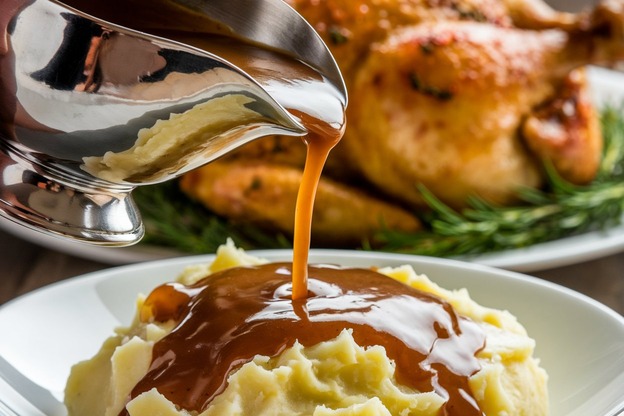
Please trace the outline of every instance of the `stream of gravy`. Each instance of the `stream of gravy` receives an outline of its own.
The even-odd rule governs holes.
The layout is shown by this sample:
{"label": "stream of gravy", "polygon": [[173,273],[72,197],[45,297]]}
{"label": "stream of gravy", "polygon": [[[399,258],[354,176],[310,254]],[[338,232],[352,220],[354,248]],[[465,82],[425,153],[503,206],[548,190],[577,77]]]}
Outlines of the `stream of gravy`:
{"label": "stream of gravy", "polygon": [[324,165],[330,152],[342,137],[346,122],[340,93],[331,83],[315,70],[302,63],[282,54],[220,36],[174,31],[155,31],[156,34],[188,44],[208,51],[227,60],[245,71],[255,79],[282,105],[302,123],[308,132],[304,140],[307,146],[307,156],[296,205],[293,245],[293,299],[304,299],[307,295],[307,273],[308,255],[311,239],[311,228],[315,195]]}
{"label": "stream of gravy", "polygon": [[157,0],[148,3],[144,0],[110,0],[104,1],[82,0],[64,0],[65,4],[105,20],[131,28],[191,45],[217,55],[240,68],[260,83],[275,100],[300,120],[309,133],[305,139],[307,146],[307,157],[296,205],[293,246],[293,299],[301,299],[307,297],[307,274],[308,252],[310,248],[312,215],[316,191],[322,170],[330,151],[339,141],[343,134],[345,125],[345,110],[340,91],[316,70],[284,54],[248,43],[228,35],[228,29],[197,13],[192,13],[171,1]]}

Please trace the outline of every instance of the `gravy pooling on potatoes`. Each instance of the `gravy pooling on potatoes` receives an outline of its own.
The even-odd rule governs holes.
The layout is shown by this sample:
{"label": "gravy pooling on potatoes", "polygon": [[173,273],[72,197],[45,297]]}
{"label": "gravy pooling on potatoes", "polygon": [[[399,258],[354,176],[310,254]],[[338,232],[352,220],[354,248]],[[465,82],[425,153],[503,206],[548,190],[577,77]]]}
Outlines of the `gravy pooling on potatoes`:
{"label": "gravy pooling on potatoes", "polygon": [[132,398],[154,387],[172,402],[188,410],[202,411],[227,385],[227,375],[259,354],[274,357],[298,340],[305,347],[335,338],[345,328],[352,328],[355,341],[362,346],[381,345],[396,363],[396,376],[399,383],[423,392],[434,390],[443,397],[448,398],[443,414],[467,416],[482,415],[470,392],[467,379],[480,369],[475,354],[484,347],[485,336],[477,324],[456,314],[450,304],[371,270],[310,266],[309,295],[303,299],[292,299],[292,268],[290,263],[235,268],[216,273],[188,287],[174,282],[160,286],[148,296],[139,314],[143,322],[173,320],[177,323],[172,332],[154,345],[152,363],[147,375],[137,384],[132,393]]}

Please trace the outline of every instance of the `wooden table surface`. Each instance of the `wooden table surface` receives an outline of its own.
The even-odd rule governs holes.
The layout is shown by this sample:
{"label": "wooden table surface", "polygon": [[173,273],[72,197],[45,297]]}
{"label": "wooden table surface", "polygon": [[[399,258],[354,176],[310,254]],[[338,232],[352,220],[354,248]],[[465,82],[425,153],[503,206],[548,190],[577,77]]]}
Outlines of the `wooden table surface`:
{"label": "wooden table surface", "polygon": [[[0,305],[11,299],[40,287],[68,278],[93,271],[114,267],[108,264],[77,257],[38,246],[0,230]],[[622,253],[583,263],[545,271],[533,272],[531,274],[584,293],[624,315],[624,253]]]}

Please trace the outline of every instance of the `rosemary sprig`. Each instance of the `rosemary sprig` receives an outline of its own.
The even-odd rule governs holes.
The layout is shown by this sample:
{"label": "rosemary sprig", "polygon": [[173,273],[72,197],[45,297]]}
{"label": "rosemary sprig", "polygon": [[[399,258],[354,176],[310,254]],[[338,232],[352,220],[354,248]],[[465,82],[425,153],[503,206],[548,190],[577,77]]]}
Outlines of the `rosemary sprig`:
{"label": "rosemary sprig", "polygon": [[[445,257],[483,253],[524,247],[589,231],[603,229],[619,223],[624,211],[624,116],[621,109],[611,107],[602,111],[601,120],[605,143],[598,177],[588,186],[574,186],[561,179],[550,166],[546,166],[548,186],[545,190],[521,189],[519,195],[523,204],[511,207],[495,206],[477,198],[470,199],[470,208],[458,212],[445,205],[423,186],[419,188],[432,211],[423,218],[427,230],[419,233],[406,233],[384,230],[376,235],[374,248],[380,250]],[[138,189],[133,193],[143,215],[147,231],[144,243],[172,247],[188,253],[201,253],[212,252],[230,236],[243,249],[291,247],[291,243],[285,236],[244,224],[234,223],[212,213],[182,193],[174,181]],[[366,242],[362,248],[371,249]]]}
{"label": "rosemary sprig", "polygon": [[199,204],[191,200],[181,192],[174,180],[166,183],[137,188],[133,193],[134,198],[140,208],[146,229],[146,233],[143,243],[174,248],[187,253],[212,253],[230,237],[239,247],[247,249],[260,248],[284,248],[292,246],[286,237],[280,234],[272,233],[247,225],[233,223],[212,213]]}
{"label": "rosemary sprig", "polygon": [[424,220],[429,230],[421,233],[404,233],[385,230],[378,235],[382,250],[434,256],[453,256],[483,253],[524,247],[593,230],[603,229],[618,224],[624,212],[624,118],[620,110],[610,107],[602,111],[602,126],[605,143],[598,177],[588,186],[575,186],[561,179],[550,165],[546,165],[548,184],[547,190],[519,189],[519,197],[525,203],[512,207],[499,207],[477,198],[472,198],[467,209],[457,212],[443,203],[424,187],[419,188],[425,200],[433,211]]}

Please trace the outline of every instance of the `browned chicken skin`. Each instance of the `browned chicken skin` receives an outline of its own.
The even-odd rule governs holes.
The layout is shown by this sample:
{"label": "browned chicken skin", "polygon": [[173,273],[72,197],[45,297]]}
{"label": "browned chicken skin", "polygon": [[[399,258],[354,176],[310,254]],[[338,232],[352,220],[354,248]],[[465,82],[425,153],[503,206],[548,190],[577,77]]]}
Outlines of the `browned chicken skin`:
{"label": "browned chicken skin", "polygon": [[[376,44],[353,80],[351,106],[349,113],[350,127],[341,146],[351,165],[378,187],[388,193],[416,205],[420,199],[415,184],[422,183],[440,198],[454,206],[461,207],[472,193],[496,202],[507,203],[512,202],[519,186],[540,186],[543,177],[539,161],[519,137],[519,127],[535,108],[558,93],[563,80],[573,67],[566,36],[559,31],[524,31],[470,22],[442,22],[434,24],[422,24],[396,32],[383,43]],[[592,151],[594,172],[599,156],[600,148],[588,147],[586,151]],[[563,155],[552,152],[548,155],[554,159]]]}
{"label": "browned chicken skin", "polygon": [[[219,161],[212,163],[209,167],[191,172],[183,177],[181,184],[183,191],[202,202],[217,214],[227,217],[240,224],[250,224],[281,231],[292,237],[294,229],[295,205],[302,173],[298,168],[245,160],[235,160],[229,162]],[[316,207],[312,230],[316,244],[329,245],[356,245],[373,236],[382,224],[390,228],[409,232],[419,230],[419,223],[414,217],[399,207],[377,200],[354,188],[326,179],[319,184],[316,197]]]}
{"label": "browned chicken skin", "polygon": [[521,133],[529,148],[534,154],[545,160],[551,161],[556,171],[570,182],[580,184],[590,182],[594,177],[600,161],[599,157],[602,146],[602,139],[599,121],[595,108],[591,102],[585,71],[581,69],[577,69],[570,72],[564,81],[555,99],[540,106],[528,116],[522,125]]}
{"label": "browned chicken skin", "polygon": [[[327,175],[352,186],[362,186],[378,195],[379,203],[385,206],[387,201],[416,211],[423,205],[416,185],[423,184],[446,203],[458,208],[465,206],[468,196],[477,195],[498,203],[514,203],[518,186],[540,187],[544,184],[543,159],[548,159],[563,178],[575,183],[586,183],[592,180],[598,167],[602,144],[597,115],[589,99],[583,66],[589,63],[602,64],[624,59],[624,1],[604,1],[593,10],[577,14],[556,12],[539,0],[288,0],[318,31],[330,47],[343,73],[350,96],[345,136],[328,160]],[[302,143],[297,139],[269,138],[252,143],[229,158],[235,160],[250,158],[284,170],[284,164],[302,167],[305,151]],[[357,228],[337,223],[334,229],[358,233]],[[193,175],[211,174],[217,167],[206,166]],[[336,207],[325,207],[319,201],[316,212]],[[348,212],[351,204],[346,201],[341,208]],[[353,196],[353,204],[359,204],[358,196]]]}

